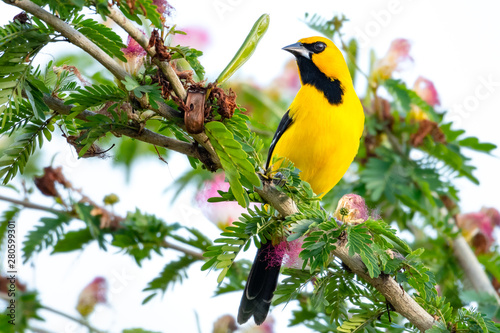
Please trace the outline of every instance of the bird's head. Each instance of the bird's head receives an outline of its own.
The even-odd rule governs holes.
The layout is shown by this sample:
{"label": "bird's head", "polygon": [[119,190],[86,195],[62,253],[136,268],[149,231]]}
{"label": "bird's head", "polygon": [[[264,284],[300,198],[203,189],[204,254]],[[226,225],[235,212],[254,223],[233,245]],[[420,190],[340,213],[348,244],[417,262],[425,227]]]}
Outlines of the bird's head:
{"label": "bird's head", "polygon": [[347,84],[352,84],[352,82],[347,65],[341,51],[337,48],[333,42],[326,38],[322,37],[310,37],[301,39],[296,43],[287,46],[282,49],[293,54],[296,58],[302,83],[306,84],[317,81],[321,77],[325,77],[332,81],[337,80],[344,86]]}

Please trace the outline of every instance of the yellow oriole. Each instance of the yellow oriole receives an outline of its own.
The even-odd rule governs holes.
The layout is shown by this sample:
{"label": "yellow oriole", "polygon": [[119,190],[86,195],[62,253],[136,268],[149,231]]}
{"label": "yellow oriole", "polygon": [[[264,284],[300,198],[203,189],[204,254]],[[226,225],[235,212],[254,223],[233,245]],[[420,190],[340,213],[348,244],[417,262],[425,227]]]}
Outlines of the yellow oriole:
{"label": "yellow oriole", "polygon": [[[364,114],[362,106],[355,92],[349,71],[341,51],[328,39],[321,37],[303,38],[296,43],[282,48],[295,56],[302,85],[295,98],[280,122],[271,144],[266,169],[275,157],[284,157],[292,161],[299,170],[301,179],[309,183],[315,193],[322,197],[335,186],[345,173],[356,155],[364,126]],[[238,323],[244,324],[251,316],[259,326],[267,316],[273,295],[277,285],[280,267],[268,265],[265,255],[275,247],[269,241],[259,249],[251,269],[242,298],[238,315]],[[273,171],[280,165],[273,165]]]}

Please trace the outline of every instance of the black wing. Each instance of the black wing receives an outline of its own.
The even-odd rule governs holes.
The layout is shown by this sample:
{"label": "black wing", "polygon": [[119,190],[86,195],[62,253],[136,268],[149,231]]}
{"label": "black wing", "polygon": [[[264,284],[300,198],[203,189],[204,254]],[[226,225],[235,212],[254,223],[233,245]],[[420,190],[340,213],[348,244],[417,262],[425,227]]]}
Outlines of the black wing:
{"label": "black wing", "polygon": [[289,128],[293,121],[291,117],[289,115],[289,109],[283,116],[274,135],[273,140],[272,140],[268,154],[266,165],[266,169],[268,168],[271,162],[271,160],[272,154],[277,143],[285,131]]}

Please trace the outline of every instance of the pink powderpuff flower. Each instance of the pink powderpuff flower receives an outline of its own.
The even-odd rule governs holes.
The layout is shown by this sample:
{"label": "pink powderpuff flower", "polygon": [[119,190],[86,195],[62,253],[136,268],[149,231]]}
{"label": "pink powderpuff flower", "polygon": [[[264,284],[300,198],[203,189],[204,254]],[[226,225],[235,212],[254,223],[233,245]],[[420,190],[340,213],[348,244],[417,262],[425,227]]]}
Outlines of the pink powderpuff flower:
{"label": "pink powderpuff flower", "polygon": [[220,197],[218,190],[225,191],[229,190],[229,183],[225,182],[224,178],[224,174],[217,174],[213,179],[205,182],[201,190],[196,195],[195,200],[206,218],[222,230],[229,226],[241,216],[241,214],[247,211],[236,202],[207,202],[208,199],[212,197]]}
{"label": "pink powderpuff flower", "polygon": [[275,324],[274,320],[272,316],[268,316],[264,322],[259,326],[257,325],[253,325],[244,330],[242,330],[242,333],[274,333],[274,324]]}
{"label": "pink powderpuff flower", "polygon": [[95,306],[100,303],[106,303],[107,283],[104,277],[97,277],[82,290],[78,298],[78,302],[76,308],[79,313],[84,317],[86,317],[91,314],[94,310]]}
{"label": "pink powderpuff flower", "polygon": [[303,260],[298,256],[302,250],[303,241],[305,237],[304,236],[290,242],[286,240],[281,241],[280,243],[273,247],[267,252],[265,256],[265,260],[268,264],[268,267],[284,266],[290,268],[295,268],[300,269],[303,264]]}
{"label": "pink powderpuff flower", "polygon": [[186,27],[181,30],[187,34],[175,34],[172,40],[172,45],[180,45],[189,46],[198,50],[202,50],[207,48],[211,42],[210,36],[206,29],[199,27],[195,26]]}
{"label": "pink powderpuff flower", "polygon": [[462,234],[464,237],[475,249],[476,254],[487,253],[495,241],[493,236],[494,222],[485,212],[475,212],[473,213],[461,214],[457,216],[457,226],[462,229]]}
{"label": "pink powderpuff flower", "polygon": [[127,41],[127,47],[122,49],[121,49],[127,61],[124,65],[125,69],[131,74],[136,75],[143,63],[146,55],[146,52],[132,37],[128,36]]}
{"label": "pink powderpuff flower", "polygon": [[413,89],[417,94],[421,98],[428,104],[433,107],[439,105],[440,103],[439,97],[436,89],[433,82],[421,76],[419,76],[415,82]]}
{"label": "pink powderpuff flower", "polygon": [[157,12],[164,18],[166,14],[166,16],[170,16],[171,15],[173,10],[174,10],[173,6],[172,6],[165,0],[153,0],[153,4],[157,6]]}
{"label": "pink powderpuff flower", "polygon": [[365,200],[360,196],[356,194],[345,194],[339,201],[336,209],[334,213],[334,216],[336,219],[345,223],[354,224],[359,224],[364,222],[368,219],[369,215],[368,208],[366,207]]}
{"label": "pink powderpuff flower", "polygon": [[[413,89],[417,94],[421,98],[428,104],[433,107],[434,107],[440,104],[439,96],[433,82],[421,76],[419,76],[415,82]],[[412,120],[420,121],[428,118],[427,113],[418,106],[412,103],[411,107],[410,116]]]}
{"label": "pink powderpuff flower", "polygon": [[482,207],[480,211],[488,216],[492,222],[492,224],[500,227],[500,212],[496,209],[492,207],[486,208],[488,207]]}
{"label": "pink powderpuff flower", "polygon": [[374,67],[373,74],[376,80],[381,79],[383,80],[391,78],[393,72],[402,70],[403,64],[409,61],[413,60],[409,54],[411,47],[411,43],[406,39],[397,39],[392,42],[390,47],[388,51],[384,57],[380,59],[376,62]]}

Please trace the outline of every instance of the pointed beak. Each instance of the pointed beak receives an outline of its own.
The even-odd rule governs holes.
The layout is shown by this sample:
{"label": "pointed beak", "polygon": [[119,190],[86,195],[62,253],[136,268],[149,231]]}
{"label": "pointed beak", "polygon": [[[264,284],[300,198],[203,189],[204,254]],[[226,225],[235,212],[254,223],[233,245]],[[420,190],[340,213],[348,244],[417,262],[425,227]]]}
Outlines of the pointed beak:
{"label": "pointed beak", "polygon": [[308,59],[310,59],[310,52],[304,47],[302,43],[298,42],[284,47],[282,49],[287,51],[291,53],[296,57],[302,56]]}

